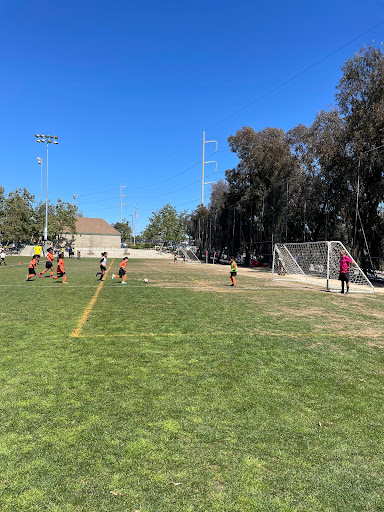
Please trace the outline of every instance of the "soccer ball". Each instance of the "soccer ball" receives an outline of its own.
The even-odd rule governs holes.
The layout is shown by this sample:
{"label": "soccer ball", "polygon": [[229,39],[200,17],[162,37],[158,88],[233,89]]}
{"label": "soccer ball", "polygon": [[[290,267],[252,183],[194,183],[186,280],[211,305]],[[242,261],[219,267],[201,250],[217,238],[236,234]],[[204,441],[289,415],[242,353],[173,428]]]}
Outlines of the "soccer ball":
{"label": "soccer ball", "polygon": [[148,278],[144,278],[143,282],[146,283],[148,283]]}

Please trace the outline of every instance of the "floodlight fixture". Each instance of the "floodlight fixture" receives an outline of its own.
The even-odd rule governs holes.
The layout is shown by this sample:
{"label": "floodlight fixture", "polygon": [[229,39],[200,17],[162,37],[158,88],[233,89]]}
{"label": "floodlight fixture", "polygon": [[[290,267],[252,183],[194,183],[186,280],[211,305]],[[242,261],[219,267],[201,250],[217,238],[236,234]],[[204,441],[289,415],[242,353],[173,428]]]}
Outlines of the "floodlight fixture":
{"label": "floodlight fixture", "polygon": [[58,142],[56,141],[54,141],[54,144],[58,144]]}
{"label": "floodlight fixture", "polygon": [[55,139],[57,140],[59,137],[58,136],[54,136]]}
{"label": "floodlight fixture", "polygon": [[39,138],[39,135],[37,134],[34,135],[36,136],[34,137]]}

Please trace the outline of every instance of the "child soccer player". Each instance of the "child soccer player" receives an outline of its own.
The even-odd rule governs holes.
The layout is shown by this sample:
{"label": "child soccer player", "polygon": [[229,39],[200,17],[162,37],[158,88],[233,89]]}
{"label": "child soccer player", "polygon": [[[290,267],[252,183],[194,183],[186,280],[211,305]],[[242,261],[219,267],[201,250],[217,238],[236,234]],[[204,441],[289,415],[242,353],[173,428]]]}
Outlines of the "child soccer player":
{"label": "child soccer player", "polygon": [[120,264],[119,273],[118,275],[112,274],[112,278],[113,280],[116,276],[117,277],[123,280],[122,281],[121,284],[126,284],[126,269],[128,258],[129,257],[124,257],[124,258]]}
{"label": "child soccer player", "polygon": [[49,270],[50,270],[50,277],[53,278],[53,263],[54,257],[53,252],[53,248],[49,248],[47,252],[46,263],[45,269],[40,273],[39,274],[39,278],[41,278],[44,273]]}
{"label": "child soccer player", "polygon": [[0,266],[3,263],[6,267],[5,258],[5,253],[3,249],[2,248],[0,255]]}
{"label": "child soccer player", "polygon": [[39,263],[40,257],[42,251],[42,247],[39,242],[34,247],[34,256],[35,254],[37,264]]}
{"label": "child soccer player", "polygon": [[29,265],[29,273],[26,277],[26,281],[30,281],[31,278],[36,275],[35,268],[37,264],[36,257],[34,254],[33,257]]}
{"label": "child soccer player", "polygon": [[108,256],[107,252],[103,252],[102,254],[101,252],[102,257],[100,261],[100,272],[98,272],[97,271],[96,276],[101,275],[99,281],[103,281],[103,278],[106,273],[107,256]]}
{"label": "child soccer player", "polygon": [[346,251],[341,249],[340,254],[340,267],[339,280],[341,281],[342,289],[340,293],[344,294],[344,283],[346,283],[346,287],[347,289],[346,294],[350,293],[349,292],[349,282],[350,276],[349,271],[350,267],[353,263],[353,261],[350,257],[346,255]]}
{"label": "child soccer player", "polygon": [[231,265],[230,278],[232,282],[232,286],[236,287],[237,266],[237,265],[233,257],[229,260],[231,261]]}
{"label": "child soccer player", "polygon": [[62,283],[64,284],[68,284],[66,281],[66,277],[64,261],[64,253],[60,253],[59,256],[57,268],[57,275],[56,277],[55,275],[53,279],[57,279],[62,277],[63,279]]}

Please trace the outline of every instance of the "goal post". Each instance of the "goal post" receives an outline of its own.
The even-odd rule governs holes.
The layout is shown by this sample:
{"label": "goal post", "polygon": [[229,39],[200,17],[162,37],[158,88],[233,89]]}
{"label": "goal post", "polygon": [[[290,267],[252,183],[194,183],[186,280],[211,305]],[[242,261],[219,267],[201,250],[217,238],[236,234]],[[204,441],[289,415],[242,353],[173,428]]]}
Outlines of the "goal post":
{"label": "goal post", "polygon": [[374,287],[362,270],[352,257],[343,244],[339,241],[323,241],[321,242],[293,243],[279,243],[274,245],[272,276],[272,280],[284,280],[304,282],[327,287],[326,290],[331,292],[340,291],[339,272],[340,251],[345,250],[347,255],[352,259],[353,263],[350,269],[350,292],[370,293],[374,292]]}
{"label": "goal post", "polygon": [[184,256],[186,264],[187,263],[196,263],[200,264],[201,262],[192,249],[189,249],[181,248],[181,250]]}

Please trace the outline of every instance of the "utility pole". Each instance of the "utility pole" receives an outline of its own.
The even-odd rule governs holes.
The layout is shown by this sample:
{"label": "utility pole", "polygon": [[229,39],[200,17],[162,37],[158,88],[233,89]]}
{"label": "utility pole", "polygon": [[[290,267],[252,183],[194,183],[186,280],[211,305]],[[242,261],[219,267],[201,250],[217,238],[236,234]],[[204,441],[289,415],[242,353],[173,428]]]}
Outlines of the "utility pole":
{"label": "utility pole", "polygon": [[134,231],[134,246],[136,243],[136,220],[138,215],[137,213],[136,200],[135,203],[135,214]]}
{"label": "utility pole", "polygon": [[205,138],[205,131],[203,131],[203,142],[202,163],[202,177],[201,198],[201,205],[205,204],[204,203],[204,185],[213,182],[205,182],[205,167],[204,169],[205,164],[212,163],[216,163],[215,171],[216,173],[217,167],[217,161],[205,161],[205,144],[215,142],[216,144],[215,152],[217,152],[218,142],[219,141],[214,140],[206,141]]}
{"label": "utility pole", "polygon": [[123,206],[128,206],[125,204],[123,204],[123,197],[126,197],[126,195],[121,193],[123,188],[127,188],[126,186],[122,186],[121,181],[120,184],[120,200],[121,218],[121,224],[123,221],[123,217],[122,212]]}
{"label": "utility pole", "polygon": [[134,224],[133,219],[133,215],[130,215],[131,219],[131,238],[132,236],[131,243],[132,241],[134,246],[136,244],[134,243],[135,241],[133,237],[133,228]]}

